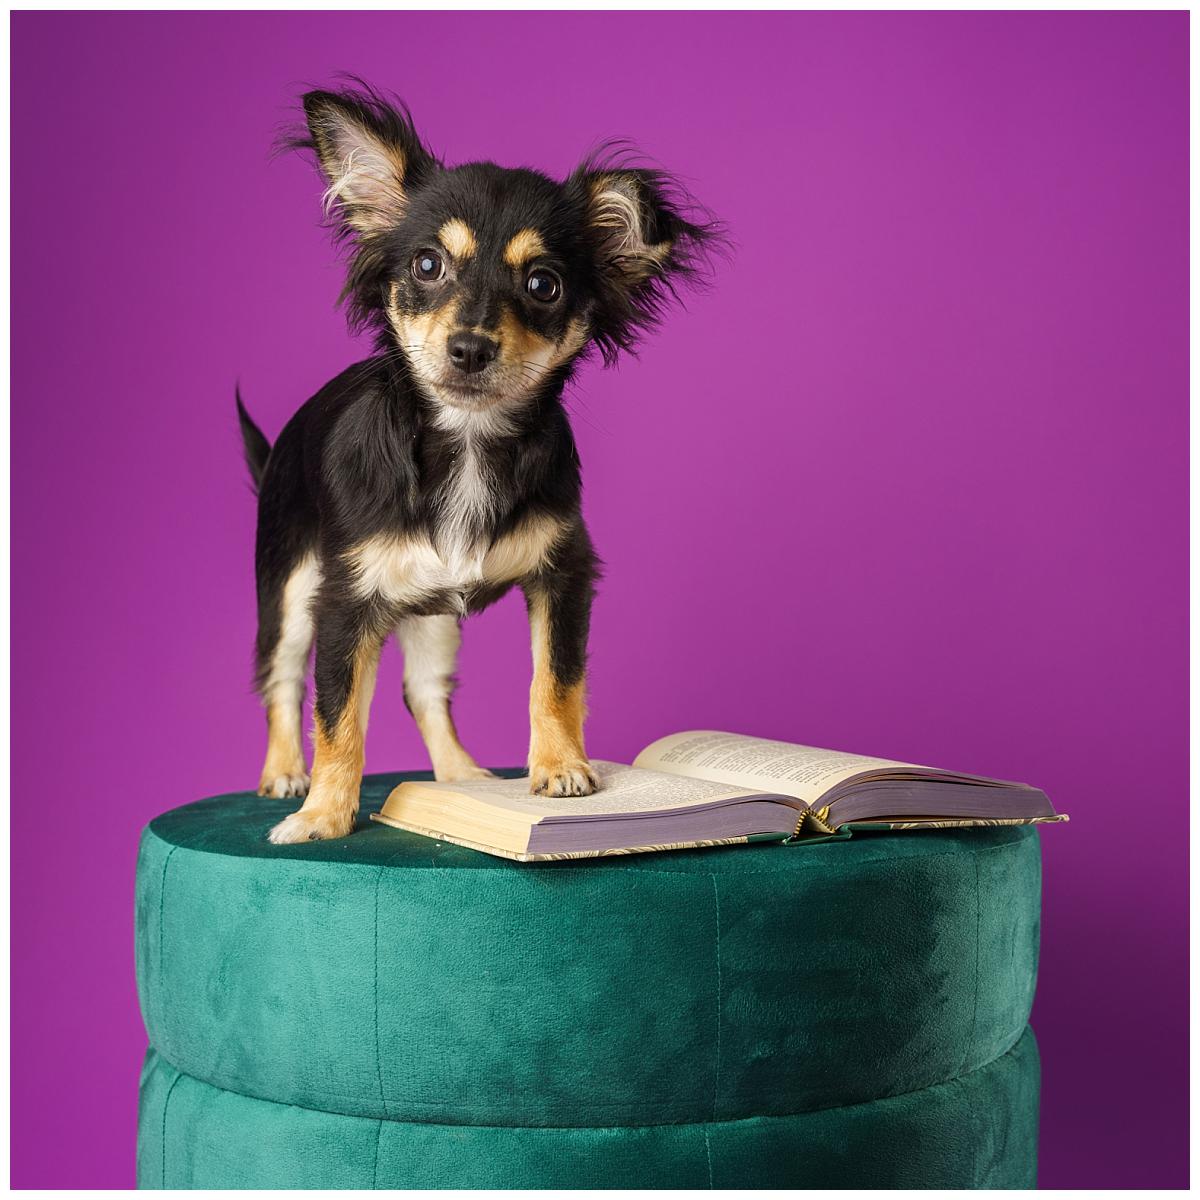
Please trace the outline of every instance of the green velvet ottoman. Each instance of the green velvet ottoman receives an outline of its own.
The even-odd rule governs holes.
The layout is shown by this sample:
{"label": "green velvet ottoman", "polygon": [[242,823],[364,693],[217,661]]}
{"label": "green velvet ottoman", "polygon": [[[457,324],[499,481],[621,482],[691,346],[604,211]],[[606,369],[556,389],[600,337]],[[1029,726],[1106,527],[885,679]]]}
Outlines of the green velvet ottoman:
{"label": "green velvet ottoman", "polygon": [[203,801],[161,815],[143,833],[137,876],[137,968],[140,1000],[150,1044],[141,1078],[138,1184],[154,1188],[604,1188],[1031,1187],[1035,1184],[1039,1066],[1028,1017],[1035,984],[1040,898],[1039,835],[1029,827],[947,831],[520,865],[367,822],[403,775],[368,776],[358,831],[347,840],[273,847],[264,835],[295,804],[242,793]]}

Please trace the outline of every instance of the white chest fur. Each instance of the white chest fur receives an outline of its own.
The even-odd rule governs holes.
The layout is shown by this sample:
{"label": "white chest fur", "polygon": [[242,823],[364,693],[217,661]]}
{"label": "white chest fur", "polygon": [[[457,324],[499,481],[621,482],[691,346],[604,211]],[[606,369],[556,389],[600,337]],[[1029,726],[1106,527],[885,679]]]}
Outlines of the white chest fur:
{"label": "white chest fur", "polygon": [[355,590],[363,599],[376,598],[399,607],[420,603],[443,592],[463,594],[479,587],[509,584],[536,570],[545,560],[562,531],[562,522],[542,517],[527,520],[490,547],[453,542],[440,553],[426,536],[377,536],[358,544],[344,556],[353,574]]}

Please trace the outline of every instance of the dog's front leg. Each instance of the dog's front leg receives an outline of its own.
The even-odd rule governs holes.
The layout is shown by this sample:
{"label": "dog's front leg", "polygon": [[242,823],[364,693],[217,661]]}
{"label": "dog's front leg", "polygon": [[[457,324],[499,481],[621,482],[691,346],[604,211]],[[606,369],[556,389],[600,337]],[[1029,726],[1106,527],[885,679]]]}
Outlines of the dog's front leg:
{"label": "dog's front leg", "polygon": [[454,669],[461,640],[459,621],[452,615],[408,616],[397,623],[397,635],[404,657],[404,700],[417,724],[431,759],[437,781],[464,781],[491,777],[491,773],[478,765],[460,741],[450,710],[450,697],[455,685]]}
{"label": "dog's front leg", "polygon": [[533,655],[533,677],[530,700],[531,735],[529,757],[530,791],[553,796],[589,795],[600,783],[588,760],[584,744],[586,650],[595,570],[585,537],[586,551],[573,569],[544,574],[525,586]]}
{"label": "dog's front leg", "polygon": [[290,843],[342,837],[350,833],[359,804],[368,717],[383,639],[372,627],[366,612],[352,607],[318,611],[316,634],[314,757],[311,788],[302,807],[273,828],[268,836],[273,843]]}

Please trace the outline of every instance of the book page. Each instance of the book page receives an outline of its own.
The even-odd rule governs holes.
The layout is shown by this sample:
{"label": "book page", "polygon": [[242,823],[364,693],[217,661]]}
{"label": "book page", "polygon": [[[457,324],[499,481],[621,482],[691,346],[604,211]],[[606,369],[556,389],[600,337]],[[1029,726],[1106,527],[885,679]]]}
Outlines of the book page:
{"label": "book page", "polygon": [[636,757],[635,766],[652,770],[792,796],[814,807],[824,794],[838,784],[865,771],[900,768],[927,770],[919,765],[747,736],[713,731],[694,731],[667,736],[651,744]]}
{"label": "book page", "polygon": [[475,781],[467,783],[420,783],[422,789],[442,790],[467,796],[498,808],[529,815],[535,819],[556,818],[596,818],[679,809],[731,799],[741,799],[757,794],[728,784],[639,769],[630,766],[592,759],[592,767],[600,777],[601,790],[587,797],[552,797],[529,794],[529,777]]}

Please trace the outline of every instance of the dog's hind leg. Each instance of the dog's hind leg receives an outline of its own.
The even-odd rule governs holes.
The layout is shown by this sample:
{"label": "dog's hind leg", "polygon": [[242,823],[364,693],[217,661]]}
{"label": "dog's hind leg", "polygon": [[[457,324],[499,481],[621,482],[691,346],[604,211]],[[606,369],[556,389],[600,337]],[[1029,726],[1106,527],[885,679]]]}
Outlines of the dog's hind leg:
{"label": "dog's hind leg", "polygon": [[259,689],[267,712],[268,748],[258,788],[259,795],[278,797],[304,797],[311,781],[305,763],[302,736],[302,711],[308,662],[314,635],[312,602],[321,578],[316,556],[309,552],[292,568],[277,596],[266,595],[262,599],[257,649]]}
{"label": "dog's hind leg", "polygon": [[461,743],[450,712],[450,700],[455,684],[454,671],[461,640],[461,634],[457,618],[447,615],[406,617],[398,623],[396,631],[404,659],[404,699],[417,724],[428,751],[436,779],[440,781],[458,781],[490,777],[490,773],[479,766]]}

